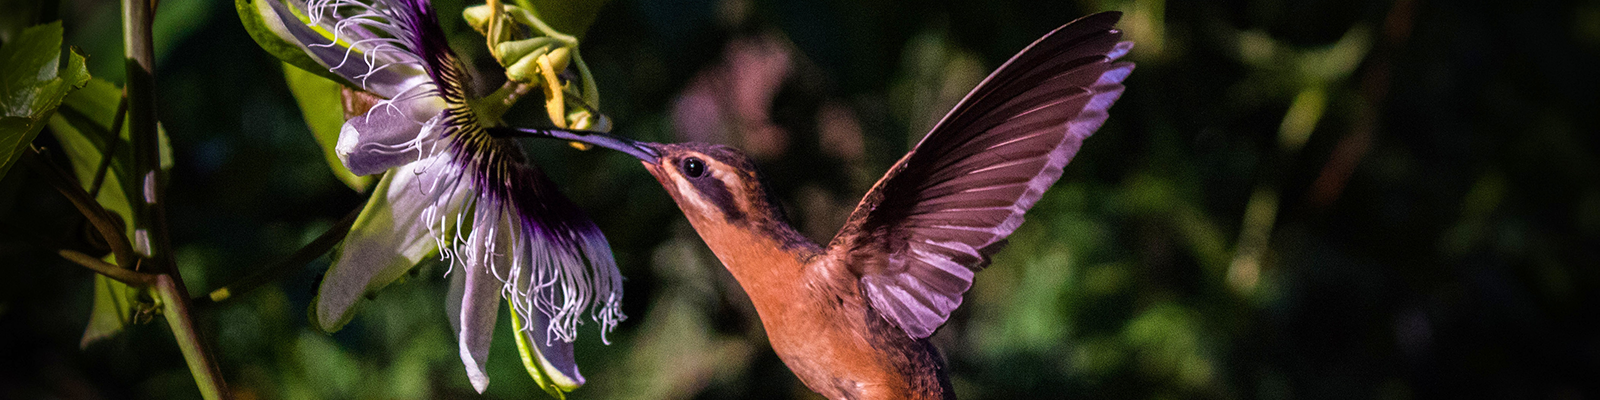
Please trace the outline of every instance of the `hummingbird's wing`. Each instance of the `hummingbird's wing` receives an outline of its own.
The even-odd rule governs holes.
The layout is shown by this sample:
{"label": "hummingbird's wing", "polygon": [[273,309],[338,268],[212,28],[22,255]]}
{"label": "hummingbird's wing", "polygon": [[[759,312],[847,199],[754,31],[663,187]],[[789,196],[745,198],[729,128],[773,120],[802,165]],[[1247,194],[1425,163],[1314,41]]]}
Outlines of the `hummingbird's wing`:
{"label": "hummingbird's wing", "polygon": [[831,241],[829,252],[848,261],[875,309],[913,338],[925,338],[945,322],[971,285],[973,274],[989,264],[989,257],[1022,222],[1024,214],[1061,175],[1064,167],[1086,139],[1106,121],[1107,110],[1125,89],[1121,83],[1134,67],[1132,63],[1115,61],[1132,47],[1114,27],[1121,13],[1107,12],[1081,18],[1049,33],[1013,57],[978,85],[870,190],[839,234]]}

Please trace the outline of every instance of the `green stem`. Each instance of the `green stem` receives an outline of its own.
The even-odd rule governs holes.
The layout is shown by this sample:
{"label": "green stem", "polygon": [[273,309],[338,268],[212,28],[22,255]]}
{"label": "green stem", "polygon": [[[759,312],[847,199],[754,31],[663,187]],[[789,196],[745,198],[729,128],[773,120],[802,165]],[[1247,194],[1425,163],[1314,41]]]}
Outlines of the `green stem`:
{"label": "green stem", "polygon": [[120,131],[125,121],[128,101],[125,89],[117,107],[112,125],[107,133],[108,143],[106,150],[102,154],[102,159],[96,170],[89,194],[89,198],[97,198],[107,173],[121,141]]}
{"label": "green stem", "polygon": [[128,111],[127,123],[133,148],[135,184],[130,190],[135,191],[134,219],[136,228],[145,230],[147,239],[138,250],[157,264],[158,268],[171,269],[169,249],[162,210],[162,177],[159,170],[159,157],[153,73],[153,57],[151,33],[152,11],[148,0],[122,0],[123,25]]}
{"label": "green stem", "polygon": [[507,13],[520,22],[533,27],[542,33],[543,35],[551,37],[560,41],[568,47],[576,47],[578,42],[575,36],[565,34],[554,29],[537,17],[537,15],[532,7],[531,3],[525,0],[517,0],[521,8],[516,10],[508,10]]}
{"label": "green stem", "polygon": [[341,241],[346,236],[363,207],[358,207],[321,235],[280,262],[260,269],[255,273],[234,283],[212,291],[207,296],[195,297],[193,301],[196,308],[201,309],[213,305],[270,282],[278,280],[324,254]]}
{"label": "green stem", "polygon": [[105,262],[92,256],[76,251],[63,249],[58,251],[59,255],[68,260],[72,261],[100,274],[132,287],[139,288],[147,287],[155,282],[156,276],[125,269]]}
{"label": "green stem", "polygon": [[484,97],[474,100],[470,100],[471,106],[481,121],[491,126],[497,126],[501,124],[501,119],[508,110],[524,95],[532,91],[532,86],[519,82],[508,80],[496,91]]}
{"label": "green stem", "polygon": [[574,45],[571,50],[573,63],[577,67],[583,87],[583,99],[590,108],[591,106],[597,114],[600,107],[597,84],[594,79],[588,67],[581,56],[577,47]]}
{"label": "green stem", "polygon": [[34,149],[23,151],[23,161],[42,174],[48,182],[58,190],[89,221],[112,251],[118,264],[131,270],[136,266],[139,260],[130,245],[122,227],[118,222],[116,217],[106,210],[83,190],[80,184]]}
{"label": "green stem", "polygon": [[230,398],[219,366],[216,361],[206,349],[189,313],[189,304],[187,293],[174,275],[163,274],[156,277],[155,288],[161,304],[164,317],[173,333],[199,389],[204,399],[221,399]]}
{"label": "green stem", "polygon": [[160,158],[153,71],[152,23],[155,4],[149,0],[122,0],[126,82],[125,88],[129,105],[127,122],[132,142],[137,199],[133,207],[136,232],[143,232],[144,240],[135,240],[141,245],[135,250],[142,253],[157,275],[156,288],[161,301],[164,315],[183,353],[202,396],[209,400],[230,398],[216,360],[210,355],[189,311],[188,292],[175,261],[164,211],[165,176],[160,169]]}

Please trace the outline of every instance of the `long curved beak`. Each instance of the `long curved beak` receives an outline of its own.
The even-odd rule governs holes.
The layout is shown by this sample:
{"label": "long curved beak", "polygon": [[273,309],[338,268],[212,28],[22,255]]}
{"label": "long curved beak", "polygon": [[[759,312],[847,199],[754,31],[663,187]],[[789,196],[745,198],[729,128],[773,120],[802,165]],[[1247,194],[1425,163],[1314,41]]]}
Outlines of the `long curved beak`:
{"label": "long curved beak", "polygon": [[497,128],[495,133],[505,133],[510,131],[512,136],[518,136],[555,139],[580,142],[622,152],[635,157],[648,164],[657,164],[660,154],[654,143],[637,141],[630,139],[601,132],[583,131],[571,131],[550,129]]}

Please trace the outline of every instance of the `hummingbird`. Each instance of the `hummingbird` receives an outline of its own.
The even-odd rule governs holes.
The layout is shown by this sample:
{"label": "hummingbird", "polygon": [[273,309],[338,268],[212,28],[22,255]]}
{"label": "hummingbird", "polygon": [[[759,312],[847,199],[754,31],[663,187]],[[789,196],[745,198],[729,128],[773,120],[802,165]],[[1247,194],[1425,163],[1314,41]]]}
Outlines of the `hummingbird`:
{"label": "hummingbird", "polygon": [[1107,111],[1120,96],[1134,64],[1116,61],[1133,47],[1114,26],[1121,13],[1105,12],[1081,18],[1055,29],[1012,57],[973,89],[868,191],[843,227],[825,247],[811,241],[791,226],[750,159],[735,148],[715,144],[642,142],[602,133],[523,129],[522,134],[581,142],[621,151],[638,158],[680,208],[697,233],[750,297],[776,354],[808,388],[830,399],[954,399],[943,358],[928,339],[960,305],[974,278],[1024,220],[1024,215],[1057,180],[1085,140],[1107,120]]}

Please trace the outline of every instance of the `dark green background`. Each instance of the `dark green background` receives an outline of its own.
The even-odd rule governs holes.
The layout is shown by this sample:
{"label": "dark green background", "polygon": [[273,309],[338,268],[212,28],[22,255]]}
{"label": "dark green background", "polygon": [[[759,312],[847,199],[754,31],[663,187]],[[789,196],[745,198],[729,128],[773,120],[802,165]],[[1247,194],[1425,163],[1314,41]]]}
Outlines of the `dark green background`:
{"label": "dark green background", "polygon": [[[824,242],[869,185],[976,79],[1049,29],[1098,10],[1121,9],[1138,67],[1121,102],[968,295],[965,305],[933,339],[944,351],[962,398],[1501,398],[1582,399],[1600,396],[1600,336],[1595,330],[1600,248],[1600,4],[1593,1],[1094,1],[1058,2],[713,1],[615,1],[604,6],[582,45],[618,134],[658,141],[680,140],[675,101],[716,76],[733,83],[693,93],[732,94],[764,71],[724,54],[763,36],[793,64],[752,113],[772,123],[789,145],[757,159],[801,230]],[[283,82],[280,65],[247,37],[227,1],[163,0],[156,20],[158,111],[176,152],[168,209],[184,277],[197,293],[220,287],[295,250],[364,200],[331,176]],[[626,278],[625,321],[605,344],[585,325],[577,356],[589,383],[574,398],[803,398],[810,395],[772,354],[743,295],[655,183],[626,156],[529,141],[528,152],[608,233]],[[444,270],[432,265],[385,291],[344,330],[329,337],[308,329],[304,312],[327,260],[318,260],[289,278],[198,314],[238,398],[473,398],[443,314]],[[62,198],[24,166],[0,180],[0,398],[199,398],[165,323],[144,324],[81,352],[76,346],[88,313],[92,274],[53,255],[57,247],[83,248],[84,222]],[[30,23],[62,18],[70,44],[88,53],[93,76],[121,82],[119,11],[115,1],[3,1],[3,40]],[[543,398],[520,367],[504,321],[491,358],[490,398]],[[438,3],[454,45],[479,67],[486,65],[479,38],[460,22],[458,1]],[[516,123],[537,124],[541,110],[519,106]],[[1282,145],[1295,132],[1310,132],[1303,146]],[[732,127],[716,138],[755,141]]]}

